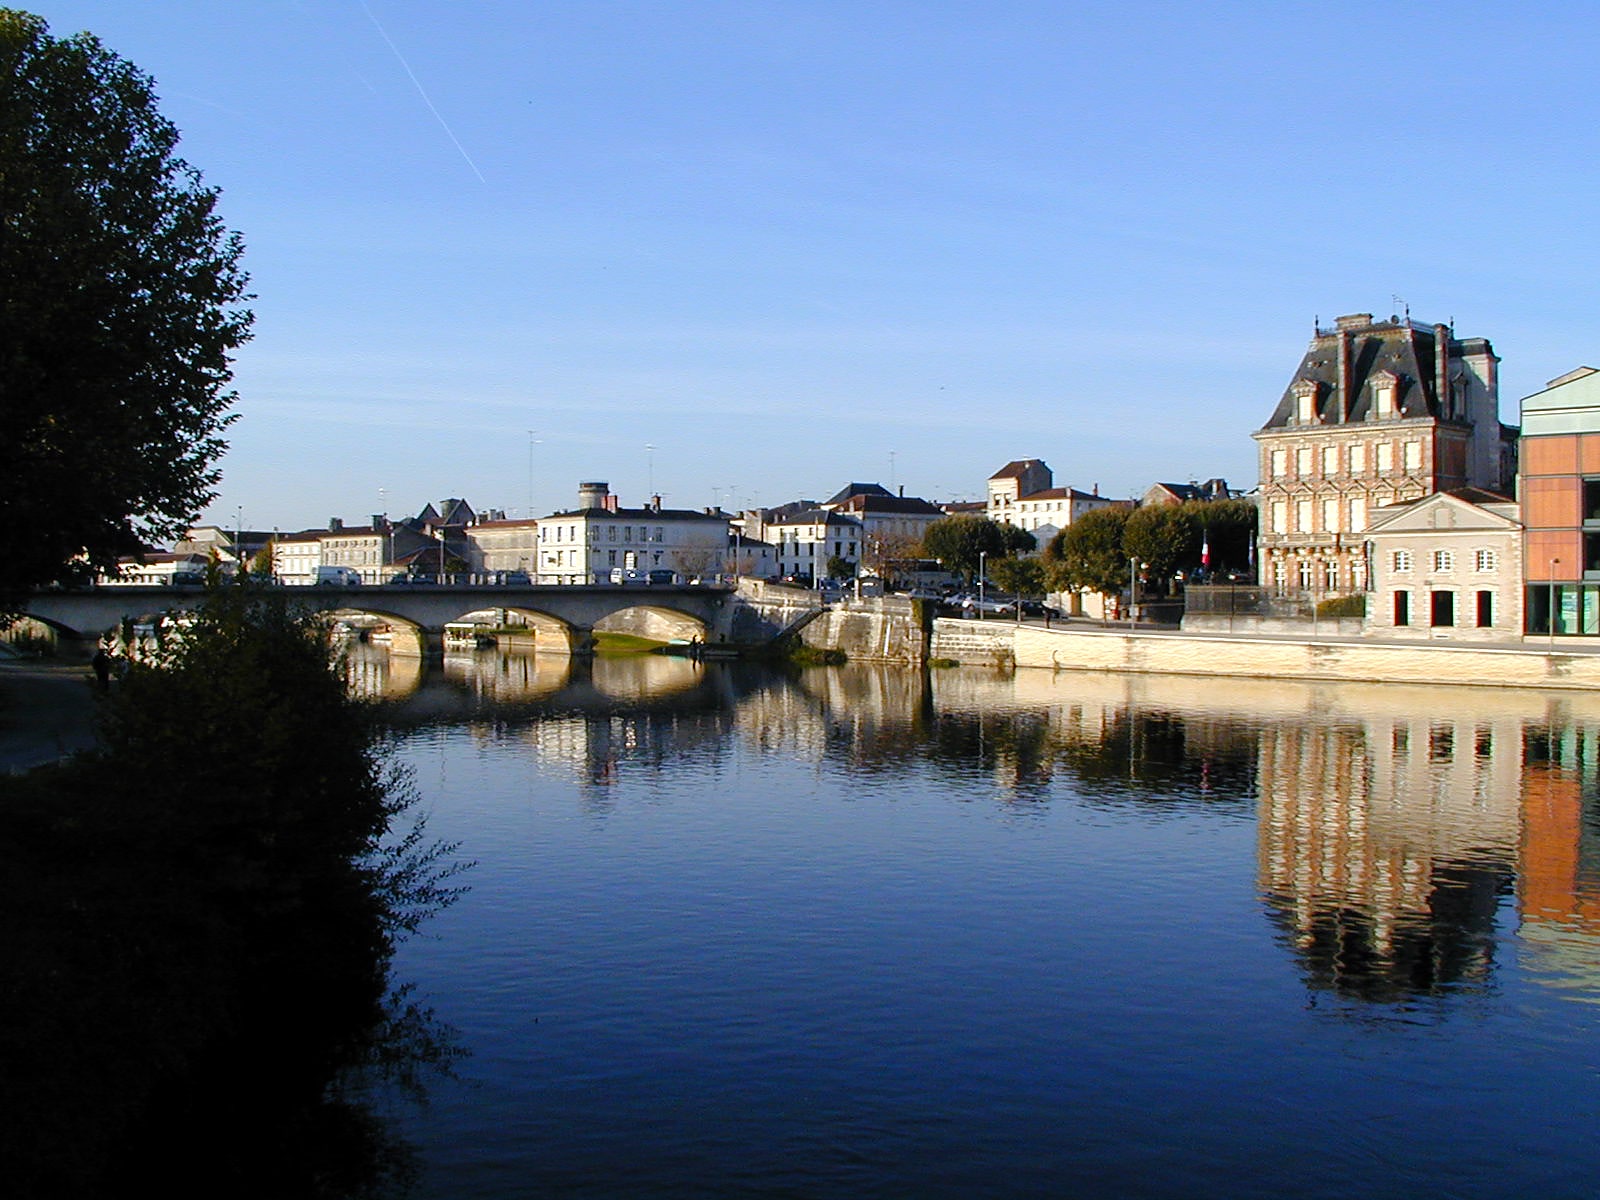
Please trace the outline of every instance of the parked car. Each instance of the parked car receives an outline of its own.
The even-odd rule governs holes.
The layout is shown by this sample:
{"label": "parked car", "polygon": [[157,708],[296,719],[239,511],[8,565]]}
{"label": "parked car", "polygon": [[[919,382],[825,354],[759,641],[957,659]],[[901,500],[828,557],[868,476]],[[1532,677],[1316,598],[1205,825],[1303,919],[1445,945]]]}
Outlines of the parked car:
{"label": "parked car", "polygon": [[644,569],[616,567],[610,571],[610,582],[614,585],[649,583],[648,574]]}
{"label": "parked car", "polygon": [[391,585],[419,586],[426,585],[435,585],[438,581],[437,576],[429,572],[403,572],[393,576],[390,580]]}
{"label": "parked car", "polygon": [[678,577],[674,571],[665,569],[653,569],[647,572],[646,582],[653,586],[669,586],[678,582]]}
{"label": "parked car", "polygon": [[496,573],[491,582],[502,586],[530,586],[532,582],[528,572],[520,570],[509,570]]}

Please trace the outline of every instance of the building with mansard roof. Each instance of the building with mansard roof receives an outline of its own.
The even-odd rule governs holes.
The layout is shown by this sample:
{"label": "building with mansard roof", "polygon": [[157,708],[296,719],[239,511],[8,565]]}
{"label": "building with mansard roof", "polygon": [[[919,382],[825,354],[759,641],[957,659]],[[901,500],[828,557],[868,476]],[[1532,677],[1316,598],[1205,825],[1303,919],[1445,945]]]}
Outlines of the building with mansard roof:
{"label": "building with mansard roof", "polygon": [[1339,317],[1331,329],[1319,328],[1271,416],[1256,434],[1260,468],[1258,570],[1262,582],[1279,590],[1343,593],[1363,590],[1368,584],[1362,537],[1372,511],[1442,491],[1471,486],[1506,495],[1514,488],[1516,430],[1499,422],[1497,358],[1487,338],[1457,338],[1451,328],[1394,316],[1382,322],[1365,313]]}

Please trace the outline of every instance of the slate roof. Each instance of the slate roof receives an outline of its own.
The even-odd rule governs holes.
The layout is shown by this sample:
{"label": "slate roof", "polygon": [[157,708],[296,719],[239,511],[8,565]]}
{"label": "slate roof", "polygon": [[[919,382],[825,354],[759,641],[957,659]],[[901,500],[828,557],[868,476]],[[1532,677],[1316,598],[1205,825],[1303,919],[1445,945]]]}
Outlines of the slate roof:
{"label": "slate roof", "polygon": [[901,497],[886,493],[863,493],[852,496],[849,500],[838,506],[841,511],[850,512],[943,516],[942,510],[924,499],[913,497]]}
{"label": "slate roof", "polygon": [[822,503],[822,507],[839,507],[859,496],[873,496],[893,498],[893,493],[878,483],[869,483],[851,482],[832,497]]}
{"label": "slate roof", "polygon": [[817,507],[787,515],[779,519],[767,522],[771,525],[794,525],[798,524],[819,525],[831,524],[840,525],[860,525],[856,519],[840,512]]}
{"label": "slate roof", "polygon": [[[1438,331],[1447,327],[1429,327],[1405,318],[1351,325],[1348,318],[1341,318],[1342,329],[1318,330],[1264,430],[1290,426],[1296,411],[1295,385],[1305,380],[1317,384],[1317,414],[1329,425],[1367,420],[1371,404],[1371,382],[1378,373],[1387,371],[1397,379],[1397,415],[1406,418],[1440,416],[1436,376]],[[1350,340],[1349,410],[1342,410],[1339,390],[1341,334]],[[1449,357],[1454,360],[1467,353],[1489,350],[1486,339],[1459,340],[1449,337]]]}

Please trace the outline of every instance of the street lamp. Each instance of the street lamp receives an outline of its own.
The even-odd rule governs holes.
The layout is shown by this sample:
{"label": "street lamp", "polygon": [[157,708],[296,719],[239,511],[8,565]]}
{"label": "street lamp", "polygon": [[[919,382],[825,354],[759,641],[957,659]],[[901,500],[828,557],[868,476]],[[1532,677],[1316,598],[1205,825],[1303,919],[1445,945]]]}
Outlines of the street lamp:
{"label": "street lamp", "polygon": [[986,591],[986,583],[985,579],[987,551],[982,549],[979,553],[980,567],[978,583],[979,589],[978,619],[984,620],[984,607]]}
{"label": "street lamp", "polygon": [[1130,633],[1135,629],[1137,617],[1136,601],[1137,597],[1137,571],[1149,565],[1139,561],[1137,557],[1130,557],[1130,580],[1129,607]]}

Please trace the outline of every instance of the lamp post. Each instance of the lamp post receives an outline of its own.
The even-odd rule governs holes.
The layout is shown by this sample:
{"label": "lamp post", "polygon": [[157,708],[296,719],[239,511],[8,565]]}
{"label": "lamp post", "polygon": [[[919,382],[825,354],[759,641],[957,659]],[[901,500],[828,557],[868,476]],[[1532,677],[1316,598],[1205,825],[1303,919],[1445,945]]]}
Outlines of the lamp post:
{"label": "lamp post", "polygon": [[978,582],[979,586],[978,618],[981,620],[985,619],[984,607],[986,592],[985,579],[987,551],[981,550],[979,554],[980,569]]}
{"label": "lamp post", "polygon": [[1553,654],[1554,640],[1558,612],[1556,576],[1560,562],[1559,557],[1552,557],[1550,568],[1550,581],[1548,610],[1548,629],[1547,652]]}
{"label": "lamp post", "polygon": [[1136,592],[1138,559],[1130,556],[1130,580],[1129,607],[1130,633],[1136,627]]}

